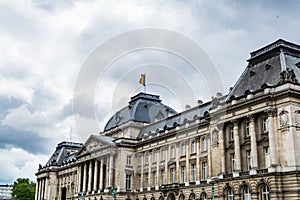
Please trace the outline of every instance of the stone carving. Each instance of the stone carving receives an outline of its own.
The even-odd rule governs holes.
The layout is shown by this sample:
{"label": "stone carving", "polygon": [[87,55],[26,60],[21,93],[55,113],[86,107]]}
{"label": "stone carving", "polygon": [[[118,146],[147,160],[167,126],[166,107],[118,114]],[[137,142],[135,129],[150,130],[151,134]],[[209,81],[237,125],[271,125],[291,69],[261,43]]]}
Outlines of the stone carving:
{"label": "stone carving", "polygon": [[155,121],[158,121],[164,118],[164,116],[161,110],[159,110],[157,114],[155,116]]}
{"label": "stone carving", "polygon": [[296,78],[296,76],[293,69],[291,69],[287,68],[287,69],[281,72],[280,75],[280,79],[281,79],[279,83],[280,84],[282,84],[288,82],[296,83],[299,81]]}
{"label": "stone carving", "polygon": [[212,134],[212,143],[213,145],[218,143],[218,132],[216,131],[215,130]]}
{"label": "stone carving", "polygon": [[283,127],[288,125],[289,121],[288,116],[288,112],[284,110],[282,111],[281,111],[279,115],[280,119],[280,126]]}

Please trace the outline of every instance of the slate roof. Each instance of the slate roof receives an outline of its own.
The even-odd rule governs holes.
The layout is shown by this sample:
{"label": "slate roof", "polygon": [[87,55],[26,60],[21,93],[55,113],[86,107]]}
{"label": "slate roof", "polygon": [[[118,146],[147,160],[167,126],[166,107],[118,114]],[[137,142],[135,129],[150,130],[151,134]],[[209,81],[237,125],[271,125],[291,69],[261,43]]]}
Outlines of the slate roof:
{"label": "slate roof", "polygon": [[281,72],[289,71],[295,74],[295,78],[300,81],[300,46],[286,41],[281,39],[280,39],[262,48],[250,53],[251,57],[248,61],[248,66],[242,74],[228,95],[227,100],[238,98],[246,95],[249,93],[253,93],[261,90],[267,87],[277,86],[282,80]]}
{"label": "slate roof", "polygon": [[152,123],[156,121],[157,119],[161,119],[165,118],[170,115],[176,114],[177,112],[173,109],[166,105],[162,104],[160,99],[158,95],[149,94],[145,93],[140,93],[130,98],[130,99],[129,105],[114,114],[107,123],[103,131],[107,131],[121,124],[132,120],[133,121],[139,122]]}
{"label": "slate roof", "polygon": [[80,150],[80,148],[84,145],[81,143],[67,142],[65,141],[58,144],[55,151],[52,155],[48,162],[46,163],[46,167],[48,166],[55,165],[59,166],[63,164],[64,163],[71,162],[76,160],[75,155],[76,152]]}
{"label": "slate roof", "polygon": [[158,132],[167,129],[175,128],[178,125],[184,124],[184,123],[196,120],[197,119],[203,118],[209,115],[209,111],[211,107],[211,102],[201,105],[197,106],[193,108],[177,114],[167,118],[143,127],[140,132],[137,139],[146,138],[152,134],[154,135]]}

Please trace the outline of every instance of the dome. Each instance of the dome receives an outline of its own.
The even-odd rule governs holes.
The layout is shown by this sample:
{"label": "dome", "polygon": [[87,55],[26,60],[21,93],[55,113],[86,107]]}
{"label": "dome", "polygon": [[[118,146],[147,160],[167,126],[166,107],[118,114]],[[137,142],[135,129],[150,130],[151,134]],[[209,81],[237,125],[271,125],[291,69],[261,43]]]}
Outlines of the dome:
{"label": "dome", "polygon": [[129,105],[115,113],[110,119],[107,123],[104,129],[104,131],[110,130],[111,129],[119,125],[129,121],[143,122],[148,123],[152,123],[160,120],[177,113],[175,110],[166,105],[162,104],[159,96],[157,95],[150,94],[144,93],[140,93],[134,96],[133,96],[129,102]]}

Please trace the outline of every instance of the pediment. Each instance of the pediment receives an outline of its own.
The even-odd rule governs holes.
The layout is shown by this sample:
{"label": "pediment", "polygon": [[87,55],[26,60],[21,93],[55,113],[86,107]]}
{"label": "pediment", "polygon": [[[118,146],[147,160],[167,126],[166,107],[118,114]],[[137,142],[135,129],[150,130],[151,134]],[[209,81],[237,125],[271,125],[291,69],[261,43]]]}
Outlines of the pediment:
{"label": "pediment", "polygon": [[105,136],[91,135],[84,144],[83,146],[77,154],[77,156],[81,156],[90,154],[90,153],[101,149],[106,148],[110,146],[115,146],[115,143],[113,142],[113,138]]}

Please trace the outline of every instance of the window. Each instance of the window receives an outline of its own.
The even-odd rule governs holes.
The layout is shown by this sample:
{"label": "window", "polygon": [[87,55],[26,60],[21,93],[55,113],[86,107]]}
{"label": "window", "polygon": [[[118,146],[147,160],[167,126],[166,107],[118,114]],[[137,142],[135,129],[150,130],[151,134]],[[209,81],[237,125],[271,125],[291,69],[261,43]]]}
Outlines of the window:
{"label": "window", "polygon": [[156,171],[154,172],[153,173],[153,182],[154,186],[157,186],[158,184],[157,179],[157,175]]}
{"label": "window", "polygon": [[230,188],[227,193],[227,199],[230,200],[234,200],[234,194],[232,189]]}
{"label": "window", "polygon": [[142,158],[143,158],[141,154],[139,154],[138,157],[138,165],[141,166],[142,164]]}
{"label": "window", "polygon": [[127,156],[126,164],[128,165],[132,165],[131,158],[131,156]]}
{"label": "window", "polygon": [[145,164],[149,164],[149,153],[146,153],[145,158]]}
{"label": "window", "polygon": [[126,190],[130,190],[131,188],[131,175],[128,175],[127,173],[126,178]]}
{"label": "window", "polygon": [[181,178],[182,182],[186,182],[186,167],[185,166],[181,166]]}
{"label": "window", "polygon": [[251,200],[251,196],[250,189],[249,187],[244,187],[242,193],[243,191],[243,200]]}
{"label": "window", "polygon": [[251,150],[247,150],[246,152],[247,166],[247,170],[250,170],[252,165],[252,161]]}
{"label": "window", "polygon": [[207,151],[207,143],[206,138],[202,138],[202,151]]}
{"label": "window", "polygon": [[229,129],[229,137],[232,142],[234,139],[234,128],[232,125]]}
{"label": "window", "polygon": [[138,174],[138,184],[140,188],[144,187],[142,185],[141,174]]}
{"label": "window", "polygon": [[261,199],[264,200],[270,200],[269,193],[269,187],[266,185],[264,185],[261,189]]}
{"label": "window", "polygon": [[187,144],[183,143],[181,145],[181,156],[186,155],[186,145]]}
{"label": "window", "polygon": [[207,200],[207,196],[205,192],[202,192],[200,196],[200,200]]}
{"label": "window", "polygon": [[157,151],[155,150],[153,150],[153,159],[152,160],[154,163],[157,162]]}
{"label": "window", "polygon": [[236,165],[234,153],[232,153],[231,155],[230,153],[231,161],[231,168],[232,172],[234,172],[236,168]]}
{"label": "window", "polygon": [[247,122],[245,125],[245,129],[246,133],[245,132],[246,137],[250,136],[250,122]]}
{"label": "window", "polygon": [[171,148],[171,155],[170,156],[171,158],[175,158],[175,153],[176,155],[175,149],[175,145],[172,145]]}
{"label": "window", "polygon": [[197,152],[196,145],[196,141],[192,141],[191,146],[191,153],[196,153]]}
{"label": "window", "polygon": [[196,164],[192,164],[191,166],[192,176],[192,181],[195,182],[196,180],[196,175],[197,173],[196,168]]}
{"label": "window", "polygon": [[165,170],[161,170],[161,183],[164,184],[166,183],[165,178]]}
{"label": "window", "polygon": [[265,147],[264,149],[265,161],[265,166],[267,169],[270,165],[270,154],[269,147]]}
{"label": "window", "polygon": [[175,175],[176,173],[175,168],[171,168],[170,174],[171,172],[171,178],[170,176],[171,180],[171,183],[174,183],[175,181]]}
{"label": "window", "polygon": [[263,132],[268,132],[269,131],[268,124],[268,118],[263,118],[262,123],[263,121]]}
{"label": "window", "polygon": [[202,177],[205,181],[208,177],[208,173],[207,162],[202,162]]}
{"label": "window", "polygon": [[163,147],[161,150],[161,161],[164,161],[165,159],[165,149]]}
{"label": "window", "polygon": [[147,173],[145,173],[145,183],[146,187],[149,187],[149,174]]}

